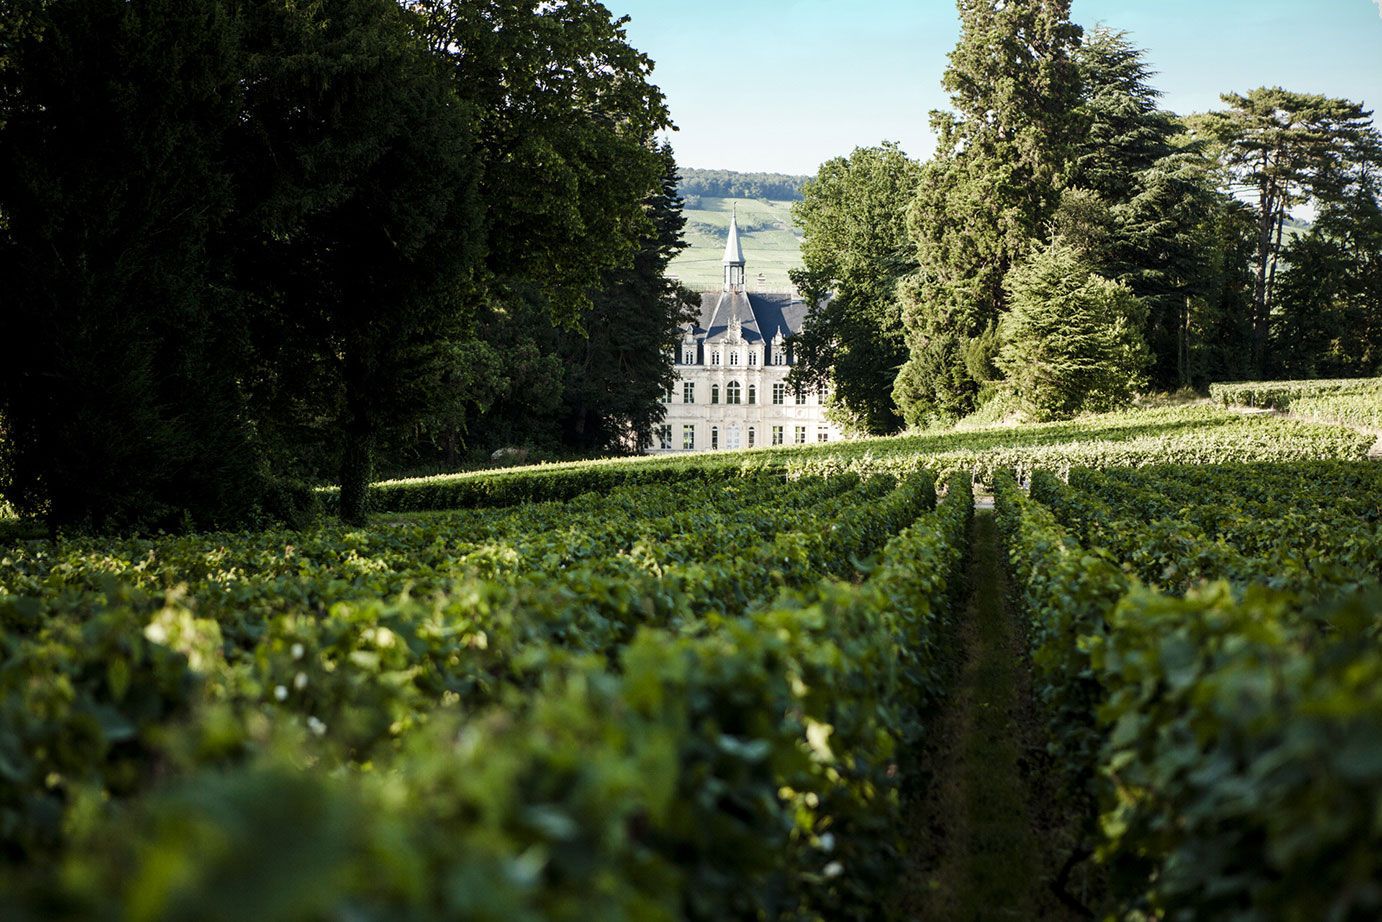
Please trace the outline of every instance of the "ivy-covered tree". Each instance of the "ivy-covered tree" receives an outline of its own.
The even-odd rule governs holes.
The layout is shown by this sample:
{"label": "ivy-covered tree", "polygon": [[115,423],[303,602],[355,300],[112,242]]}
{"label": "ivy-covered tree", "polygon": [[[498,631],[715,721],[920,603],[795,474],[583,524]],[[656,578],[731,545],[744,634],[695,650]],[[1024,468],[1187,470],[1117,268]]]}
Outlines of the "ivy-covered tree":
{"label": "ivy-covered tree", "polygon": [[932,418],[953,418],[973,409],[982,383],[991,372],[991,356],[981,348],[1009,304],[1002,279],[1048,232],[1078,135],[1079,71],[1071,56],[1083,31],[1069,20],[1068,0],[996,4],[986,0],[958,0],[962,32],[943,79],[955,112],[932,112],[932,125],[938,136],[937,153],[923,168],[908,220],[920,267],[902,308],[910,357],[899,375],[894,393],[900,410],[910,425]]}
{"label": "ivy-covered tree", "polygon": [[1012,307],[999,326],[1001,346],[997,362],[1020,406],[1037,420],[1068,417],[1078,412],[1108,410],[1125,403],[1144,382],[1143,372],[1149,358],[1141,333],[1145,310],[1128,287],[1097,275],[1075,249],[1058,239],[1007,274],[1006,283]]}
{"label": "ivy-covered tree", "polygon": [[921,168],[890,141],[876,148],[856,148],[851,155],[828,160],[802,188],[803,200],[793,205],[793,217],[806,236],[802,248],[804,269],[791,272],[791,279],[811,307],[804,328],[792,338],[796,363],[791,372],[793,384],[806,387],[831,384],[833,404],[830,412],[845,428],[874,435],[895,432],[904,424],[892,396],[898,370],[907,358],[897,283],[917,268],[914,246],[905,228],[905,210],[915,192]]}

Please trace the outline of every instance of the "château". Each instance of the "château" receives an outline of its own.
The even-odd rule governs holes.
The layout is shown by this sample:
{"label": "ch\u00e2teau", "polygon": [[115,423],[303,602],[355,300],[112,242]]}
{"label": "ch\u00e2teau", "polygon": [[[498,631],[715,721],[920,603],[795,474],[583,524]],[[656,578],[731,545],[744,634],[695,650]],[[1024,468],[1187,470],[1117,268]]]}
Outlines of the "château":
{"label": "ch\u00e2teau", "polygon": [[823,389],[795,389],[786,381],[794,358],[789,338],[801,329],[809,306],[791,293],[749,292],[745,285],[746,266],[735,215],[731,220],[723,261],[723,282],[720,291],[702,292],[699,322],[684,327],[675,358],[675,382],[664,398],[666,413],[664,423],[653,433],[652,452],[722,450],[837,440],[841,433],[824,415],[828,393]]}

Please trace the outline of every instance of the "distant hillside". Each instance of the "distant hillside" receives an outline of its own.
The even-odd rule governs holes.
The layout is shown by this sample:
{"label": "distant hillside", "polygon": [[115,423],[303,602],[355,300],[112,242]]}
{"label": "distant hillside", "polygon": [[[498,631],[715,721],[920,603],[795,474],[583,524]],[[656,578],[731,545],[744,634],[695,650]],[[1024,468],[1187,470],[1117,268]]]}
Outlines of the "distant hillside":
{"label": "distant hillside", "polygon": [[766,199],[784,201],[801,200],[801,185],[811,177],[802,175],[793,175],[774,173],[744,173],[726,170],[702,170],[684,167],[679,169],[681,181],[680,190],[689,207],[699,207],[701,197]]}
{"label": "distant hillside", "polygon": [[[722,261],[731,215],[736,209],[749,289],[756,290],[760,272],[764,277],[763,287],[770,291],[785,291],[789,289],[788,269],[802,267],[799,230],[792,225],[790,200],[740,196],[728,197],[700,195],[693,201],[683,193],[688,202],[683,212],[686,219],[684,239],[690,245],[669,264],[668,273],[677,276],[682,283],[695,290],[716,290],[722,282]],[[737,174],[748,176],[768,174]]]}

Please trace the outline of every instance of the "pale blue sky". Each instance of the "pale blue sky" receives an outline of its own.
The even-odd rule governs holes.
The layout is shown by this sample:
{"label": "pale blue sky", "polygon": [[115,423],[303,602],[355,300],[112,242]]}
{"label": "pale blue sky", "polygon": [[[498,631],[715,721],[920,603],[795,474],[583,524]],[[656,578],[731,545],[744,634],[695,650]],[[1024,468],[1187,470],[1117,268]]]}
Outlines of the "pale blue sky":
{"label": "pale blue sky", "polygon": [[[657,63],[652,80],[665,91],[678,131],[670,136],[680,163],[690,167],[813,174],[823,160],[886,140],[897,140],[912,157],[926,158],[934,145],[926,113],[949,105],[939,82],[960,30],[953,0],[603,0],[614,15],[629,14],[628,40]],[[1072,0],[1072,19],[1089,29],[1100,23],[1129,32],[1158,74],[1153,80],[1167,108],[1183,113],[1223,107],[1218,94],[1266,85],[1343,97],[1382,111],[1382,0]]]}

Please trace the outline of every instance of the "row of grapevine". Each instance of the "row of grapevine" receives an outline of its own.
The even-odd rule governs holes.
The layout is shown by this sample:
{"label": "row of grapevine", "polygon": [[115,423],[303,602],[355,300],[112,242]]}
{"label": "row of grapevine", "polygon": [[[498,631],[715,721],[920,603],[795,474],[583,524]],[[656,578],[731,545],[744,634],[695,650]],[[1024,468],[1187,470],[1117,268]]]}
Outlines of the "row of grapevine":
{"label": "row of grapevine", "polygon": [[1225,578],[1237,584],[1260,582],[1309,596],[1382,576],[1382,533],[1382,468],[1370,462],[1305,462],[1284,464],[1225,465],[1208,468],[1161,466],[1135,471],[1071,470],[1069,486],[1042,472],[1032,477],[1032,490],[1086,546],[1104,548],[1147,585],[1180,593],[1202,581]]}
{"label": "row of grapevine", "polygon": [[[773,477],[659,495],[651,486],[558,505],[445,513],[362,533],[343,529],[105,544],[60,541],[6,553],[0,609],[0,826],[0,882],[11,918],[245,919],[278,917],[580,919],[868,916],[895,857],[898,744],[916,740],[947,678],[938,627],[954,605],[972,501],[966,476],[954,477],[938,509],[930,476],[804,479],[790,489]],[[637,496],[666,515],[640,520]],[[573,521],[590,543],[566,549]],[[524,562],[496,568],[504,546]]]}
{"label": "row of grapevine", "polygon": [[1311,418],[1336,421],[1371,427],[1382,427],[1382,378],[1366,378],[1230,383],[1213,384],[1210,389],[1211,397],[1225,407],[1269,408]]}
{"label": "row of grapevine", "polygon": [[[996,503],[1023,609],[1028,613],[1035,689],[1052,717],[1051,743],[1073,796],[1097,818],[1093,843],[1108,880],[1112,917],[1135,919],[1373,919],[1382,911],[1382,691],[1382,594],[1377,583],[1376,473],[1362,465],[1323,465],[1071,473],[1070,487],[1048,476],[1034,475],[1029,497],[1011,476],[999,475]],[[1271,482],[1290,483],[1294,475],[1305,508],[1326,509],[1331,490],[1344,508],[1330,523],[1336,540],[1317,555],[1279,553],[1266,562],[1231,544],[1251,535],[1236,516],[1194,523],[1210,494],[1264,516],[1271,502]],[[1274,540],[1291,541],[1292,527],[1271,529],[1272,518],[1263,519]],[[1286,492],[1272,508],[1294,527]],[[1161,558],[1138,557],[1145,541],[1159,546]],[[1182,512],[1188,521],[1178,541],[1170,526]],[[1354,558],[1355,541],[1371,541],[1371,551]],[[1138,577],[1151,574],[1166,592],[1146,587]],[[1219,575],[1236,581],[1203,582]]]}
{"label": "row of grapevine", "polygon": [[[1248,418],[1212,407],[1189,406],[1027,426],[1017,430],[1002,427],[837,443],[824,452],[815,446],[787,446],[706,454],[568,463],[496,473],[490,472],[438,476],[375,484],[371,499],[374,510],[391,513],[501,505],[527,501],[560,500],[621,485],[686,484],[699,481],[723,482],[738,477],[776,476],[784,479],[844,472],[901,474],[928,468],[943,479],[956,470],[968,471],[987,483],[997,469],[1063,471],[1073,466],[1114,467],[1172,463],[1195,464],[1315,458],[1363,458],[1374,440],[1351,429],[1283,419]],[[334,492],[321,493],[328,509],[334,501]]]}

